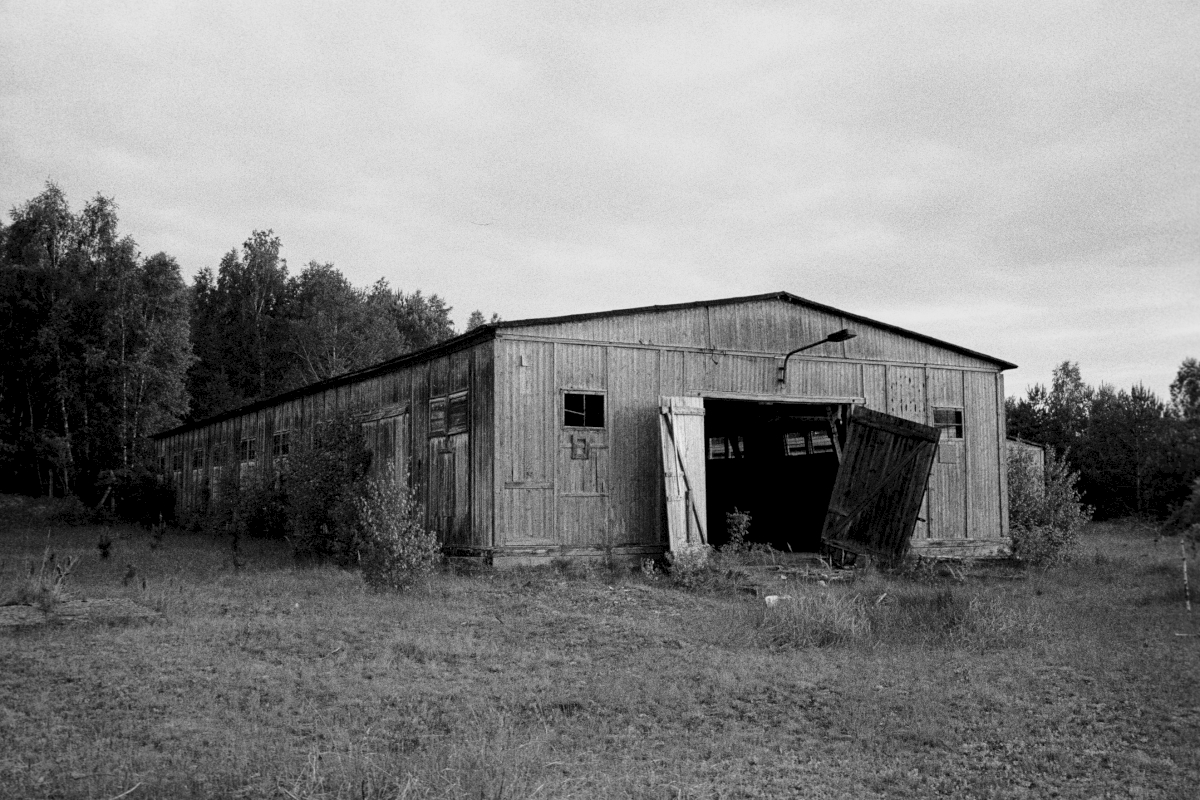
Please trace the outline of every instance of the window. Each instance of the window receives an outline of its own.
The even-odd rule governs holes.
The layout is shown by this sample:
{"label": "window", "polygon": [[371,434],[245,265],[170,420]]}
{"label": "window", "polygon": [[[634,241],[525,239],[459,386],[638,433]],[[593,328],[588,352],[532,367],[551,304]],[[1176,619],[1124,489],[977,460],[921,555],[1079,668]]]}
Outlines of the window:
{"label": "window", "polygon": [[820,429],[801,432],[784,433],[784,443],[785,455],[789,457],[817,454],[831,453],[835,451],[834,439],[829,431]]}
{"label": "window", "polygon": [[801,432],[793,432],[784,434],[785,456],[802,456],[808,454],[806,434]]}
{"label": "window", "polygon": [[280,431],[274,433],[272,437],[272,455],[277,458],[288,455],[290,451],[290,431]]}
{"label": "window", "polygon": [[256,437],[249,437],[240,439],[239,450],[239,460],[243,463],[255,462],[257,456],[256,447]]}
{"label": "window", "polygon": [[429,434],[440,434],[446,432],[446,398],[438,398],[430,400],[429,411]]}
{"label": "window", "polygon": [[708,437],[708,456],[710,460],[718,460],[740,458],[745,458],[744,440],[742,436],[732,437],[722,437]]}
{"label": "window", "polygon": [[192,457],[192,469],[195,470],[203,469],[204,463],[204,453],[203,449],[198,448],[193,450]]}
{"label": "window", "polygon": [[182,470],[183,466],[183,454],[180,452],[176,452],[172,454],[172,471],[178,472]]}
{"label": "window", "polygon": [[941,430],[942,439],[963,439],[963,410],[952,408],[934,408],[934,426]]}
{"label": "window", "polygon": [[605,427],[604,395],[587,393],[568,392],[564,394],[564,427],[601,428]]}
{"label": "window", "polygon": [[450,434],[468,430],[468,399],[466,391],[449,396],[447,418],[447,429]]}
{"label": "window", "polygon": [[834,452],[834,443],[830,432],[821,430],[815,430],[810,432],[810,437],[811,453],[817,454]]}

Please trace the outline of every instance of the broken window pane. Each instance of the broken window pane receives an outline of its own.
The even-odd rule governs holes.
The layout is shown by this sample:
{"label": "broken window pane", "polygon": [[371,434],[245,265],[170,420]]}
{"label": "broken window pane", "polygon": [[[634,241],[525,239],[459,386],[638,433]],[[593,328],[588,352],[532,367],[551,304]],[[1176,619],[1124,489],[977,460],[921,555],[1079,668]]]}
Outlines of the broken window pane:
{"label": "broken window pane", "polygon": [[605,428],[604,408],[604,395],[583,393],[567,392],[564,396],[564,426],[571,427]]}

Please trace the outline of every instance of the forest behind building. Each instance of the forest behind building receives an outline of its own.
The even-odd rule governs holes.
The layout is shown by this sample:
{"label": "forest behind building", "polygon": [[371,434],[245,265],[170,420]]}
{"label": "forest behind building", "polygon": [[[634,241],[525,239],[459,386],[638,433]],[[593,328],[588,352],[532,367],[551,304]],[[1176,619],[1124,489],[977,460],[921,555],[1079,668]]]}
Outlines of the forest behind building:
{"label": "forest behind building", "polygon": [[[143,254],[134,238],[120,229],[115,200],[99,194],[75,212],[59,187],[49,183],[41,194],[10,211],[10,224],[0,224],[0,491],[31,494],[78,495],[89,504],[119,473],[152,468],[150,435],[182,422],[204,418],[302,385],[350,372],[439,342],[456,335],[449,304],[439,295],[393,286],[383,277],[367,288],[353,286],[334,264],[311,261],[294,272],[281,255],[283,241],[270,230],[257,230],[186,282],[177,261],[167,253]],[[486,321],[478,310],[470,316],[469,328]]]}
{"label": "forest behind building", "polygon": [[[294,272],[281,255],[283,243],[271,230],[255,230],[186,282],[177,261],[167,253],[144,255],[131,235],[121,232],[115,200],[98,194],[75,212],[59,187],[49,183],[41,194],[11,210],[9,224],[0,223],[0,492],[78,496],[90,505],[119,477],[153,470],[150,435],[185,421],[200,419],[306,384],[341,375],[455,336],[450,307],[440,295],[394,285],[382,277],[369,287],[354,286],[333,263],[310,261]],[[1135,515],[1164,518],[1200,488],[1200,361],[1187,357],[1164,399],[1139,384],[1128,389],[1085,383],[1078,364],[1065,360],[1055,371],[1051,387],[1031,386],[1024,397],[1007,398],[1008,434],[1055,449],[1079,475],[1079,488],[1099,517]],[[467,330],[490,321],[477,310],[468,317]],[[380,265],[380,270],[402,275],[403,266]]]}

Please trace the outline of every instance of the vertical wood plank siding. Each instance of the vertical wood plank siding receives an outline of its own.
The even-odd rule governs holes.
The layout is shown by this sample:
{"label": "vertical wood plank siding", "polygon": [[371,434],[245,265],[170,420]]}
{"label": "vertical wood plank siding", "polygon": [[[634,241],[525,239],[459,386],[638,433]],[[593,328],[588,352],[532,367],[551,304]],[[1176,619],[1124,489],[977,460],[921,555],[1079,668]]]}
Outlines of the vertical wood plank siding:
{"label": "vertical wood plank siding", "polygon": [[662,514],[662,492],[658,458],[647,458],[646,454],[657,454],[659,450],[658,403],[661,385],[674,383],[673,375],[663,381],[660,361],[668,355],[656,350],[612,348],[610,353],[609,416],[612,426],[609,455],[611,519],[609,534],[614,544],[653,545],[659,543]]}
{"label": "vertical wood plank siding", "polygon": [[998,488],[1001,484],[1001,472],[1006,469],[1005,460],[1006,452],[996,435],[997,421],[1003,413],[1003,403],[997,405],[997,374],[963,373],[965,392],[964,425],[969,444],[965,450],[968,485],[967,497],[968,533],[969,538],[998,538],[1003,535],[1002,505]]}
{"label": "vertical wood plank siding", "polygon": [[[293,450],[309,437],[315,422],[341,410],[388,420],[370,433],[382,444],[379,431],[391,429],[397,461],[406,467],[446,545],[470,548],[568,546],[662,546],[664,541],[658,399],[710,392],[762,396],[863,398],[866,407],[932,426],[935,407],[963,410],[963,438],[941,441],[913,542],[997,540],[1007,536],[1003,390],[1000,363],[838,314],[777,299],[761,300],[523,324],[497,329],[495,335],[386,369],[159,439],[159,450],[185,510],[200,511],[227,478],[274,480],[281,462],[273,456],[272,434],[288,430]],[[606,421],[603,429],[564,427],[563,391],[603,393]],[[467,432],[430,431],[430,400],[467,392]],[[843,343],[827,343],[792,358],[783,387],[776,382],[780,355],[850,326],[858,336]],[[255,437],[257,456],[252,466],[238,464],[241,438]]]}
{"label": "vertical wood plank siding", "polygon": [[495,496],[497,529],[493,537],[498,545],[548,544],[553,541],[555,526],[553,476],[555,436],[552,426],[557,398],[553,357],[553,344],[541,342],[516,342],[497,340],[495,344],[496,376],[496,412],[495,416],[497,471]]}

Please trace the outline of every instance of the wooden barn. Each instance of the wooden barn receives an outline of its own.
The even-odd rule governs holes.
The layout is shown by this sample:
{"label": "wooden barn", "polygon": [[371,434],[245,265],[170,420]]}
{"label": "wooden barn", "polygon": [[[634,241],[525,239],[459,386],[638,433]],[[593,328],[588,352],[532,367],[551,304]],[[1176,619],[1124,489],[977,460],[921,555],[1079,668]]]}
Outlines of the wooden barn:
{"label": "wooden barn", "polygon": [[592,555],[641,558],[690,542],[726,542],[726,514],[735,508],[751,515],[750,540],[805,553],[827,546],[858,552],[985,556],[1007,549],[1006,448],[1002,371],[1015,365],[965,348],[782,293],[491,324],[413,354],[157,434],[161,465],[176,487],[182,512],[199,509],[230,476],[271,478],[312,425],[338,410],[360,419],[377,466],[392,461],[419,486],[429,520],[449,554],[484,556],[500,564]]}

